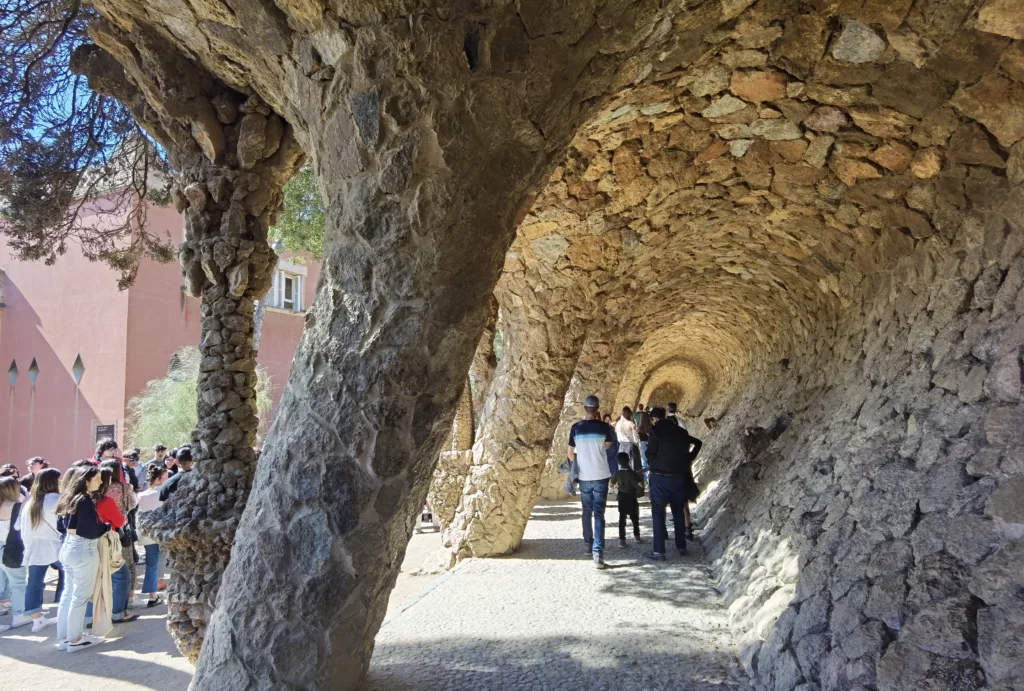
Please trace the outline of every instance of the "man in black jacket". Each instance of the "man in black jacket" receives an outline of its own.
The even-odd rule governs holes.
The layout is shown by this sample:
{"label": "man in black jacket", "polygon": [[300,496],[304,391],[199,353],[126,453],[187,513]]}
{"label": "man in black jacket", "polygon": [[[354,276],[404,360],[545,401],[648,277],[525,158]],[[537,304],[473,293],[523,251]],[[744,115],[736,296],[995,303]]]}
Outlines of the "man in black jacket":
{"label": "man in black jacket", "polygon": [[696,498],[696,486],[691,467],[702,446],[702,442],[690,436],[686,430],[667,418],[664,408],[657,407],[649,412],[655,423],[649,435],[647,456],[650,473],[649,486],[653,524],[653,551],[644,555],[648,560],[665,561],[666,519],[666,506],[671,506],[675,533],[675,542],[681,556],[686,553],[684,511],[687,499]]}

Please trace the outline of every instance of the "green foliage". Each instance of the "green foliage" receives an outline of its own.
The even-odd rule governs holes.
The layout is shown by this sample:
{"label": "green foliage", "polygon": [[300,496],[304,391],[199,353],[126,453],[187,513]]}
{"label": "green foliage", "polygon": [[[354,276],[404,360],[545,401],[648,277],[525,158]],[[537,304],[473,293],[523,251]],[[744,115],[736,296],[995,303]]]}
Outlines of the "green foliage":
{"label": "green foliage", "polygon": [[[136,446],[142,449],[151,449],[157,443],[163,443],[171,448],[190,441],[197,424],[197,383],[201,357],[199,350],[196,346],[186,346],[172,357],[167,376],[148,383],[143,391],[128,402],[125,436],[127,447]],[[257,408],[260,424],[258,439],[262,440],[266,430],[271,406],[270,377],[264,368],[257,367]]]}
{"label": "green foliage", "polygon": [[317,261],[322,260],[325,217],[323,203],[316,185],[315,175],[309,166],[304,166],[288,183],[284,189],[284,209],[278,216],[276,225],[271,229],[271,236],[282,241],[286,249],[296,253],[306,251]]}

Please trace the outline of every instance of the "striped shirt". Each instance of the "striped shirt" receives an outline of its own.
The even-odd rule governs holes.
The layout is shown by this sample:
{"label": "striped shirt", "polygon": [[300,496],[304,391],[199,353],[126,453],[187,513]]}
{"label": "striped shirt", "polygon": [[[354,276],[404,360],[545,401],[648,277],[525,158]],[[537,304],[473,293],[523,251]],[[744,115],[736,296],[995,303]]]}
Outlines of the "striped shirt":
{"label": "striped shirt", "polygon": [[600,420],[583,420],[574,424],[571,430],[569,438],[569,446],[576,449],[576,459],[580,469],[579,477],[580,481],[592,481],[603,480],[611,477],[605,443],[616,443],[616,437],[611,426]]}

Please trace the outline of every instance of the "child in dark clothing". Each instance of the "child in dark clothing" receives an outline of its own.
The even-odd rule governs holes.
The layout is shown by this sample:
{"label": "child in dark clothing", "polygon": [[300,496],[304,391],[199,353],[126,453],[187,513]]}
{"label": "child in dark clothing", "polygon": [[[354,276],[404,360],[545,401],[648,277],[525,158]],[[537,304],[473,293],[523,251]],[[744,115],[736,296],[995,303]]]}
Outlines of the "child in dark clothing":
{"label": "child in dark clothing", "polygon": [[632,521],[635,542],[641,543],[639,524],[639,515],[638,492],[642,484],[642,474],[638,473],[631,469],[631,459],[628,453],[622,452],[617,455],[618,469],[611,479],[611,486],[617,488],[617,495],[619,518],[619,548],[626,548],[626,530],[627,518]]}

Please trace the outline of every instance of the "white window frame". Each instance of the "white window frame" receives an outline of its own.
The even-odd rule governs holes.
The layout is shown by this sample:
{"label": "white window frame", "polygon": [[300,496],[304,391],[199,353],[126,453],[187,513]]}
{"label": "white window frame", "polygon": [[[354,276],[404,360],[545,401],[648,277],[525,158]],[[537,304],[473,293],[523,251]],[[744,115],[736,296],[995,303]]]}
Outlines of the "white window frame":
{"label": "white window frame", "polygon": [[[304,312],[304,305],[303,294],[307,270],[304,265],[284,261],[280,261],[274,273],[270,297],[269,307],[275,308],[287,312]],[[293,300],[285,300],[285,289],[289,279],[292,283]]]}

